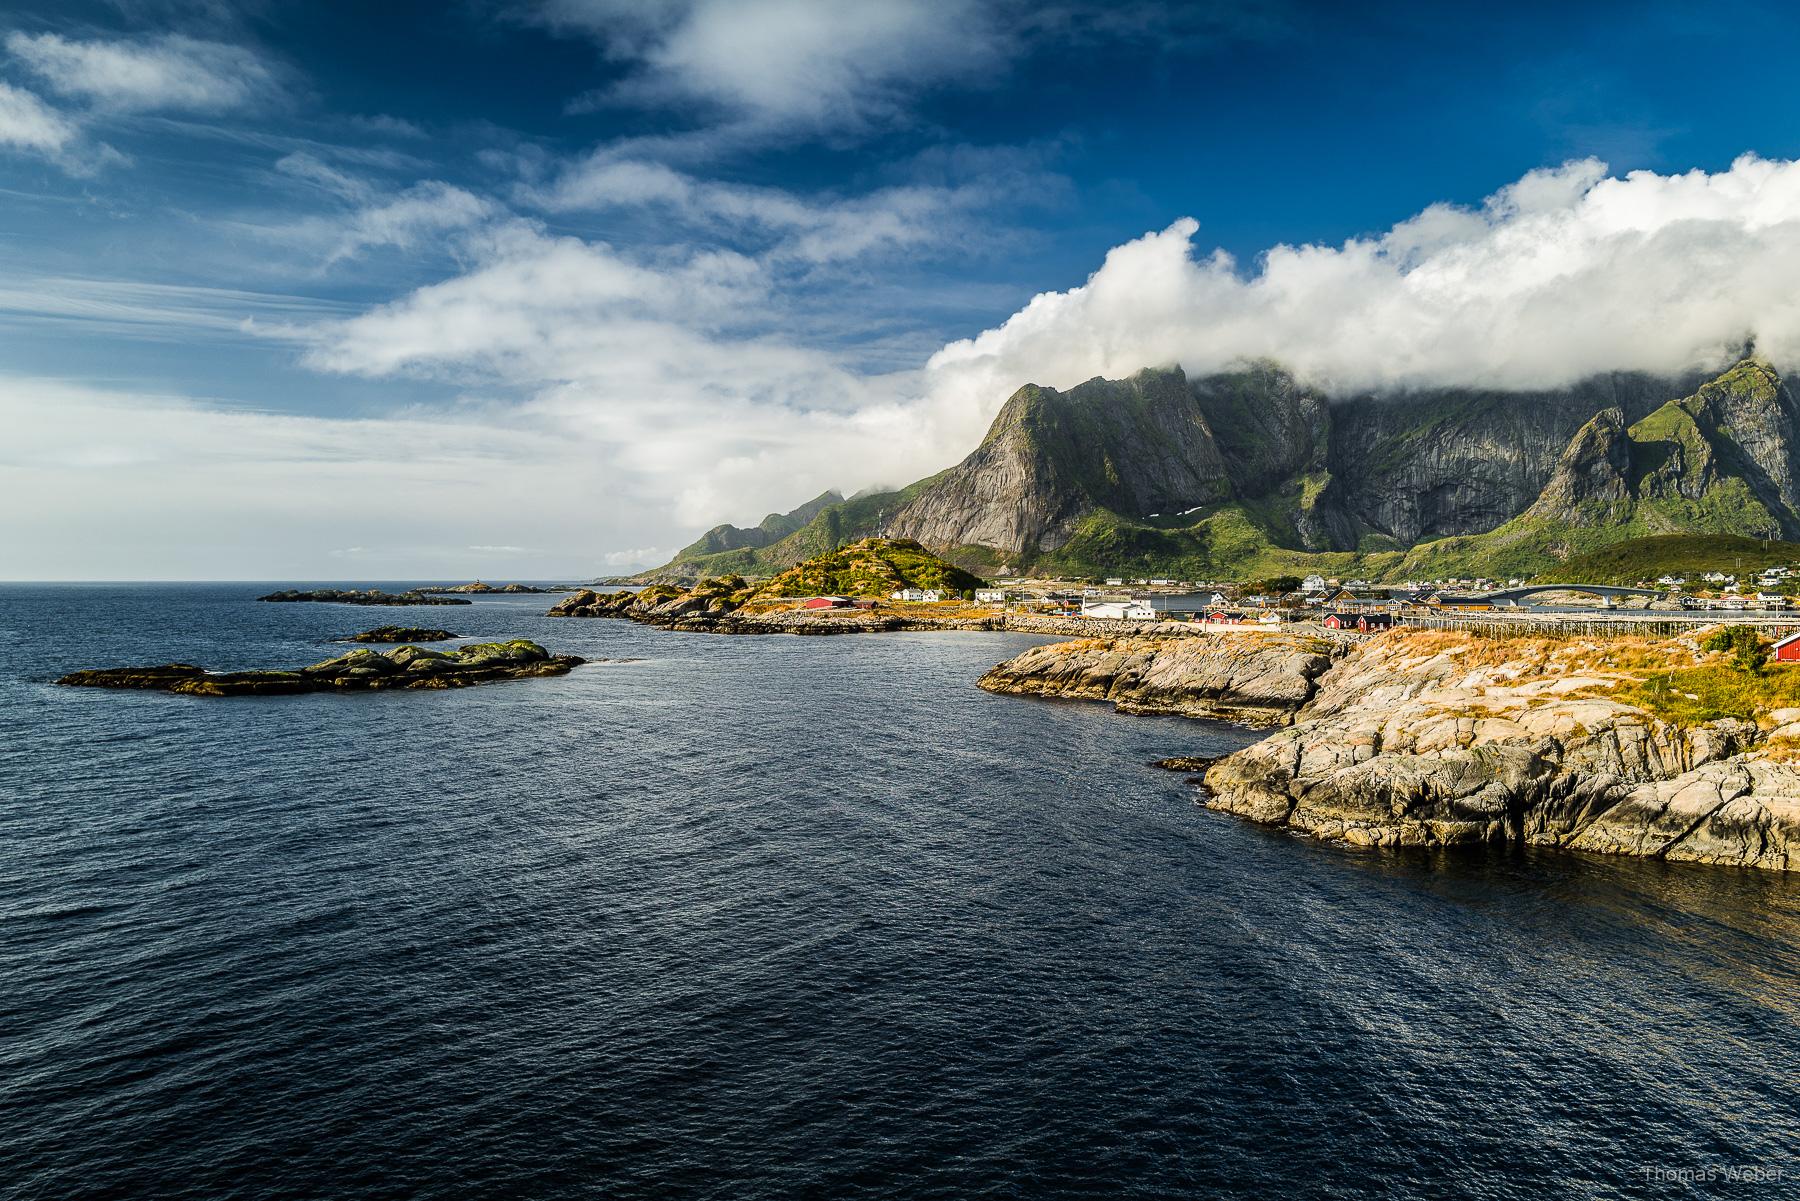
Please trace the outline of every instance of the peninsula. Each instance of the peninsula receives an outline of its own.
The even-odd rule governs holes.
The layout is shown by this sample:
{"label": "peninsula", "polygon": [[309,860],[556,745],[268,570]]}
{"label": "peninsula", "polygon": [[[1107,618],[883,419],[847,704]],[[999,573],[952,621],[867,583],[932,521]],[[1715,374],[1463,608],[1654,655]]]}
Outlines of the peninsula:
{"label": "peninsula", "polygon": [[1508,843],[1782,870],[1800,870],[1800,667],[1766,663],[1755,633],[1691,633],[1673,639],[1492,639],[1439,631],[1397,630],[1358,641],[1244,631],[1190,639],[1087,640],[1035,648],[992,670],[980,682],[990,691],[1107,700],[1124,709],[1278,723],[1284,728],[1210,766],[1203,775],[1207,806],[1319,838],[1371,846],[1443,846],[1473,843]]}

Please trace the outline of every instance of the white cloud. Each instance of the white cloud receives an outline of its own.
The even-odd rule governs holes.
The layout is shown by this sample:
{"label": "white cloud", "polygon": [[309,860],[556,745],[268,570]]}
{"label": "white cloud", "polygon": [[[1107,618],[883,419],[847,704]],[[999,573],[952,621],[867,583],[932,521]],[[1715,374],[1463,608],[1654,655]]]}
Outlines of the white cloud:
{"label": "white cloud", "polygon": [[32,34],[13,32],[4,39],[8,52],[60,94],[89,102],[101,108],[119,111],[154,111],[223,112],[263,103],[281,91],[276,74],[253,52],[240,46],[171,34],[143,40],[73,40],[54,33]]}
{"label": "white cloud", "polygon": [[551,25],[579,29],[596,37],[614,58],[632,63],[634,69],[621,83],[585,98],[584,105],[692,103],[765,125],[817,128],[856,127],[900,117],[911,94],[945,82],[974,82],[1003,65],[1009,53],[1007,32],[988,7],[973,0],[864,0],[852,5],[823,0],[769,0],[752,6],[728,0],[694,0],[656,5],[622,4],[615,0],[548,0],[539,11]]}
{"label": "white cloud", "polygon": [[79,130],[72,122],[30,92],[0,82],[0,144],[49,155],[59,154],[78,137]]}
{"label": "white cloud", "polygon": [[1589,160],[1529,174],[1472,210],[1435,205],[1385,234],[1336,246],[1277,246],[1247,275],[1224,254],[1195,256],[1196,222],[1186,219],[1113,250],[1082,287],[1041,295],[997,329],[947,347],[931,361],[931,376],[977,403],[1029,379],[1058,386],[1171,361],[1204,373],[1248,357],[1271,357],[1338,391],[1449,384],[1521,388],[1554,386],[1609,369],[1672,371],[1715,362],[1751,335],[1775,361],[1800,366],[1800,300],[1791,283],[1800,271],[1800,164],[1743,157],[1727,171],[1666,176],[1644,171],[1607,179],[1603,165]]}
{"label": "white cloud", "polygon": [[438,181],[424,181],[385,201],[360,208],[344,222],[326,261],[334,262],[373,247],[387,246],[405,249],[414,247],[427,237],[473,227],[495,216],[498,210],[492,203],[461,188]]}
{"label": "white cloud", "polygon": [[[351,419],[297,416],[206,404],[179,396],[114,392],[37,379],[0,376],[0,417],[9,433],[0,451],[0,507],[32,520],[0,523],[0,563],[11,578],[343,578],[348,558],[386,577],[451,578],[493,573],[536,578],[583,571],[611,547],[637,545],[637,521],[611,517],[615,495],[603,448],[573,442],[564,430],[480,408],[408,418]],[[368,544],[371,515],[377,515],[384,543]]]}
{"label": "white cloud", "polygon": [[125,157],[108,145],[88,142],[76,120],[46,103],[32,92],[0,82],[0,147],[44,157],[72,175],[87,176],[105,166],[126,161]]}

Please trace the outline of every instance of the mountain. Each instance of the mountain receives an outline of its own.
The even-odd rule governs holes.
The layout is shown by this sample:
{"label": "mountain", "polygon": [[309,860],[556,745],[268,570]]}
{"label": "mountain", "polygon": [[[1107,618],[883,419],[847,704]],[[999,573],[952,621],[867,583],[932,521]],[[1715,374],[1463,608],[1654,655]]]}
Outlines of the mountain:
{"label": "mountain", "polygon": [[768,514],[758,526],[746,529],[727,524],[715,526],[694,543],[680,552],[677,558],[689,558],[765,547],[808,525],[824,508],[844,501],[842,495],[834,490],[829,490],[787,514]]}
{"label": "mountain", "polygon": [[1658,535],[1693,534],[1781,539],[1800,534],[1800,409],[1773,366],[1746,359],[1686,397],[1669,401],[1632,424],[1623,410],[1611,406],[1595,414],[1569,441],[1536,499],[1524,511],[1486,534],[1419,545],[1407,558],[1406,574],[1434,576],[1480,570],[1492,574],[1534,574],[1555,563],[1582,558],[1612,544]]}
{"label": "mountain", "polygon": [[967,567],[1088,575],[1129,573],[1224,578],[1312,570],[1378,575],[1523,574],[1619,539],[1674,532],[1800,535],[1800,408],[1772,365],[1746,358],[1715,379],[1615,373],[1556,390],[1524,393],[1440,388],[1329,399],[1272,362],[1190,380],[1177,368],[1144,370],[1124,380],[1094,379],[1064,391],[1027,384],[1006,401],[980,445],[958,465],[902,490],[834,501],[833,494],[748,532],[720,526],[657,574],[772,573],[844,542],[875,534],[912,539]]}

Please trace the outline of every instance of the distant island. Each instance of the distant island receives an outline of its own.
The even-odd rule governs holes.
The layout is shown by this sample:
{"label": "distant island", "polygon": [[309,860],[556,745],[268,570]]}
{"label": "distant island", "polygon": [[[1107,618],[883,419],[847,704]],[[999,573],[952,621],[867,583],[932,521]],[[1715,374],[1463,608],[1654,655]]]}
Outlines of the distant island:
{"label": "distant island", "polygon": [[469,600],[457,597],[435,596],[416,590],[393,594],[376,589],[360,590],[327,589],[298,590],[289,589],[275,592],[256,598],[262,602],[295,603],[316,602],[376,606],[426,605],[440,606],[472,604]]}
{"label": "distant island", "polygon": [[536,587],[515,582],[502,586],[491,585],[479,580],[459,585],[435,587],[423,587],[413,591],[428,594],[539,594],[559,590]]}
{"label": "distant island", "polygon": [[196,665],[182,663],[79,671],[63,676],[56,682],[64,686],[163,691],[188,696],[219,697],[281,695],[327,691],[369,691],[399,689],[442,689],[564,674],[586,660],[576,656],[554,655],[528,639],[472,644],[446,653],[408,645],[384,652],[361,649],[298,669],[214,673]]}

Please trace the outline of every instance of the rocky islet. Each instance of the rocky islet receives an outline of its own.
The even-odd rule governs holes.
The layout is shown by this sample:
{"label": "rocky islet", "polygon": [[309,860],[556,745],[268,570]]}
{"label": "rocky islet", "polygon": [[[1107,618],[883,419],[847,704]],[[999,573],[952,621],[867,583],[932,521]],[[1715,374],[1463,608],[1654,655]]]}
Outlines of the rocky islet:
{"label": "rocky islet", "polygon": [[64,686],[163,691],[181,695],[214,697],[278,695],[331,691],[340,692],[456,688],[487,683],[562,675],[584,662],[581,657],[553,654],[531,640],[516,639],[502,642],[476,643],[447,652],[406,645],[385,652],[359,648],[327,660],[294,670],[258,670],[215,673],[197,665],[182,663],[79,671],[63,676],[56,682]]}

